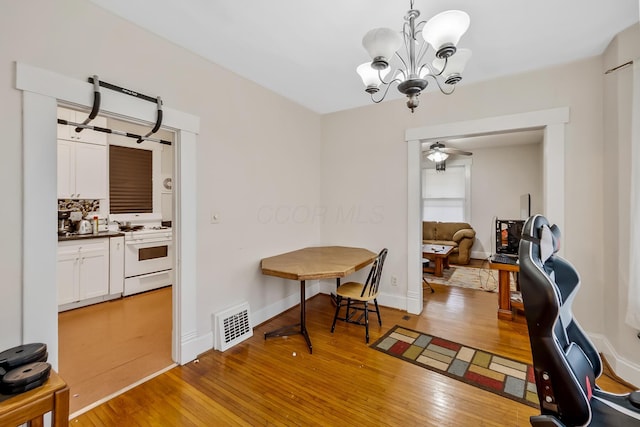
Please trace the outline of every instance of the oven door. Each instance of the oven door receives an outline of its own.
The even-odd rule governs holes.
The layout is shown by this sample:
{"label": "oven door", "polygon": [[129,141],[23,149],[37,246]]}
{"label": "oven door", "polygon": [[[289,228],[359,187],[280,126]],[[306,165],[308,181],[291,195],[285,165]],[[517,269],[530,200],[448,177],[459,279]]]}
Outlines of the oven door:
{"label": "oven door", "polygon": [[161,238],[153,238],[151,239],[132,239],[125,242],[126,246],[125,259],[125,277],[132,277],[172,269],[173,251],[171,239]]}

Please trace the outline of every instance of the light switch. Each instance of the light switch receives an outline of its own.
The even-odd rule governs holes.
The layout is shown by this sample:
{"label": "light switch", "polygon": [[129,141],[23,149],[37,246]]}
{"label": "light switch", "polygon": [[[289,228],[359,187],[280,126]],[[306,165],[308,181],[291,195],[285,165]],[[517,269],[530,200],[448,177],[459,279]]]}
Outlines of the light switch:
{"label": "light switch", "polygon": [[211,215],[210,220],[212,224],[216,224],[220,223],[220,213],[218,212],[211,212]]}

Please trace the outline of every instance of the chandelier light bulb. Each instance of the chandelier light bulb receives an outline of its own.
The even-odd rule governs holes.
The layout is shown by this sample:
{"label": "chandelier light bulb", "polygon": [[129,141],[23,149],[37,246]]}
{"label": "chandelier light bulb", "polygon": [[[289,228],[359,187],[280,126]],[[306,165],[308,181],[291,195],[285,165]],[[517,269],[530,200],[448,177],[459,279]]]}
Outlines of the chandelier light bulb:
{"label": "chandelier light bulb", "polygon": [[372,67],[370,62],[366,62],[357,67],[356,71],[360,76],[366,88],[364,89],[369,93],[374,93],[378,91],[378,88],[381,83],[380,76],[383,78],[390,72],[390,68],[388,67],[382,70],[377,70]]}
{"label": "chandelier light bulb", "polygon": [[449,10],[438,14],[431,18],[425,25],[422,32],[424,39],[428,43],[435,49],[437,58],[447,58],[455,53],[457,44],[462,36],[467,30],[470,23],[470,19],[468,14],[462,11],[456,10]]}
{"label": "chandelier light bulb", "polygon": [[362,43],[372,59],[372,67],[378,69],[383,69],[389,67],[389,61],[395,53],[403,44],[403,40],[400,34],[396,31],[386,28],[376,28],[367,32],[363,38]]}
{"label": "chandelier light bulb", "polygon": [[[457,84],[462,78],[462,73],[469,59],[471,58],[472,54],[471,50],[462,48],[457,50],[455,54],[446,60],[446,69],[443,74],[444,74],[446,84]],[[445,59],[435,58],[433,62],[434,67],[439,73],[444,67],[445,63]]]}

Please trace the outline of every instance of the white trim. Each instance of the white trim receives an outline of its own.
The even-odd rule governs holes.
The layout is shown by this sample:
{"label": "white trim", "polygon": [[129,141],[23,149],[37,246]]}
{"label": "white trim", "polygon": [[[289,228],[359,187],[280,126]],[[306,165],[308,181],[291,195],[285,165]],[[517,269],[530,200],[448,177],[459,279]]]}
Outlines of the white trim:
{"label": "white trim", "polygon": [[408,245],[407,268],[408,287],[407,294],[407,305],[409,313],[418,314],[422,309],[422,286],[421,261],[419,254],[422,233],[421,216],[421,209],[418,205],[421,200],[421,174],[420,167],[421,157],[420,142],[442,138],[460,138],[468,136],[492,134],[527,129],[544,128],[543,155],[545,167],[543,171],[544,189],[543,201],[544,211],[562,230],[564,225],[564,198],[565,180],[564,176],[565,124],[569,121],[570,111],[568,107],[558,108],[458,122],[408,129],[405,134],[408,147],[408,224],[407,237]]}
{"label": "white trim", "polygon": [[[32,92],[51,97],[63,102],[89,108],[93,105],[93,84],[79,80],[73,79],[57,73],[22,63],[16,62],[16,89]],[[106,89],[102,88],[100,110],[110,112],[113,116],[123,118],[133,118],[155,124],[157,107],[154,103]],[[173,109],[163,104],[163,127],[183,130],[195,133],[199,133],[200,121],[199,117]]]}
{"label": "white trim", "polygon": [[[26,64],[16,63],[16,88],[23,90],[23,133],[24,163],[23,172],[24,186],[23,201],[23,316],[22,325],[24,342],[37,341],[47,344],[53,367],[58,368],[58,343],[56,293],[56,234],[51,231],[55,229],[56,213],[56,185],[57,177],[55,160],[57,101],[90,108],[93,102],[93,85]],[[195,266],[196,242],[195,224],[196,208],[196,190],[195,186],[196,162],[195,146],[199,125],[199,117],[163,107],[163,125],[179,131],[175,155],[183,162],[176,170],[176,179],[182,183],[176,209],[177,220],[175,225],[177,238],[176,263],[177,269],[174,299],[172,357],[181,364],[188,363],[193,352],[186,344],[194,340],[181,338],[196,334],[196,294],[197,286]],[[120,118],[128,118],[154,124],[157,108],[155,104],[105,89],[101,97],[101,110]]]}
{"label": "white trim", "polygon": [[624,358],[618,354],[607,338],[607,337],[601,334],[596,334],[591,333],[587,334],[599,352],[603,354],[606,358],[607,362],[616,375],[635,385],[640,384],[640,365],[634,363]]}
{"label": "white trim", "polygon": [[57,194],[56,163],[53,159],[57,159],[57,124],[52,118],[57,114],[56,99],[24,91],[23,96],[23,242],[22,246],[23,292],[23,306],[22,337],[23,343],[42,342],[47,344],[48,361],[56,370],[58,366],[58,335],[56,273],[57,238],[52,223],[57,219]]}
{"label": "white trim", "polygon": [[[407,190],[407,201],[408,205],[407,212],[407,258],[408,266],[412,267],[417,265],[421,267],[422,263],[422,255],[421,251],[422,239],[422,202],[421,163],[422,159],[421,142],[417,139],[412,140],[407,140],[407,167],[408,171]],[[405,304],[407,311],[412,314],[420,314],[423,308],[422,289],[422,268],[408,268],[407,275],[407,300]]]}

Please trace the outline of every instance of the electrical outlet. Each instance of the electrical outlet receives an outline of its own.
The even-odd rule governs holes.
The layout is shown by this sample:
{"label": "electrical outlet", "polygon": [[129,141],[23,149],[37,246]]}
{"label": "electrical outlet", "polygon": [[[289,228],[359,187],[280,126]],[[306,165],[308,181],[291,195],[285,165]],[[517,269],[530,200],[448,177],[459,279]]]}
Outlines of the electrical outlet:
{"label": "electrical outlet", "polygon": [[397,287],[397,277],[395,276],[391,276],[391,286],[393,287]]}

